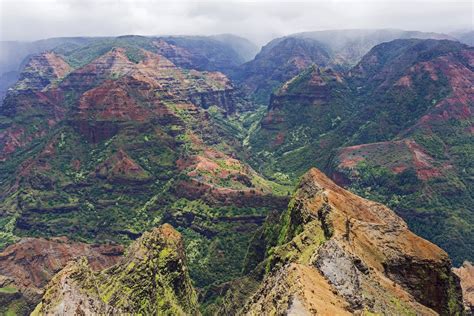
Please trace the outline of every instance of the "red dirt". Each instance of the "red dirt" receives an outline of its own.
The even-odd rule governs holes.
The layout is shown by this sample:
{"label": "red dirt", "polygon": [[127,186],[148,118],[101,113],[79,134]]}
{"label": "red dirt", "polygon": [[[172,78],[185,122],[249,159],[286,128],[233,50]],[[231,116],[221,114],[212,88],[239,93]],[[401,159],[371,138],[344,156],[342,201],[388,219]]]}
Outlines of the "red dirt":
{"label": "red dirt", "polygon": [[[401,141],[385,142],[365,144],[348,147],[341,149],[339,156],[339,168],[348,169],[355,168],[359,162],[366,160],[370,161],[378,159],[377,158],[380,153],[388,155],[392,152],[400,152],[408,151],[412,159],[406,161],[399,160],[391,164],[387,163],[385,166],[389,168],[395,173],[400,173],[410,167],[415,168],[418,178],[422,180],[427,180],[434,177],[438,177],[443,175],[441,169],[434,166],[435,160],[425,152],[424,148],[411,139],[406,139]],[[447,166],[442,168],[443,169],[449,168]]]}
{"label": "red dirt", "polygon": [[92,268],[98,270],[108,267],[114,264],[119,260],[123,253],[123,247],[118,245],[91,245],[83,243],[69,241],[66,237],[61,237],[48,240],[43,238],[24,238],[19,242],[8,247],[4,251],[0,253],[0,274],[13,279],[15,285],[21,288],[28,288],[34,291],[38,291],[47,284],[50,279],[71,260],[83,256],[87,256]]}
{"label": "red dirt", "polygon": [[[431,62],[429,68],[435,68],[440,70],[449,81],[452,91],[448,97],[440,101],[424,116],[419,120],[418,125],[429,127],[431,122],[442,121],[446,121],[452,118],[459,120],[466,120],[472,118],[472,100],[474,100],[474,77],[472,71],[462,64],[452,59],[450,55],[446,55],[438,58]],[[464,51],[463,53],[470,62],[474,61],[474,52],[470,51]],[[429,66],[425,65],[425,68]]]}
{"label": "red dirt", "polygon": [[274,142],[273,140],[273,145],[276,146],[278,146],[284,143],[285,138],[285,134],[283,132],[279,132],[276,136]]}
{"label": "red dirt", "polygon": [[416,170],[418,178],[422,180],[427,180],[431,178],[436,177],[443,176],[440,170],[435,168],[432,164],[434,159],[424,152],[423,148],[413,140],[405,140],[405,143],[412,153],[414,166]]}
{"label": "red dirt", "polygon": [[151,112],[148,110],[139,106],[129,95],[122,86],[113,81],[106,81],[101,85],[84,93],[79,102],[78,114],[81,119],[114,120],[124,120],[143,121],[151,116]]}
{"label": "red dirt", "polygon": [[97,168],[97,173],[101,175],[101,176],[115,178],[115,177],[126,178],[135,178],[135,176],[146,177],[146,173],[147,174],[143,168],[131,158],[128,155],[124,150],[120,149],[119,151],[110,157],[100,165]]}
{"label": "red dirt", "polygon": [[66,76],[72,69],[60,56],[53,52],[47,52],[43,54],[45,58],[52,69],[54,74],[57,78],[62,78]]}

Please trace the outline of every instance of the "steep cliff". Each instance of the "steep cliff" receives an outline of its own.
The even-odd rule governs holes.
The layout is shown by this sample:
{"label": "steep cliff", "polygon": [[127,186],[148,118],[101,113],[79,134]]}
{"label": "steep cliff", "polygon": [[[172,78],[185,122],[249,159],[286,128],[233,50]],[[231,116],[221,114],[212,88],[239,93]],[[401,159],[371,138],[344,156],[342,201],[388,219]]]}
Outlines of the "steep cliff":
{"label": "steep cliff", "polygon": [[19,315],[28,314],[41,298],[44,288],[57,272],[64,268],[69,261],[84,256],[90,263],[91,268],[95,270],[106,268],[116,263],[123,254],[123,247],[119,245],[93,245],[77,242],[73,242],[64,237],[48,239],[38,238],[24,238],[10,246],[0,253],[0,290],[0,298],[1,302],[0,313],[12,312]]}
{"label": "steep cliff", "polygon": [[268,177],[277,179],[296,178],[313,165],[322,169],[340,184],[365,197],[387,204],[406,220],[415,233],[434,242],[450,253],[456,264],[471,259],[473,238],[471,208],[472,200],[472,157],[473,69],[473,49],[458,42],[443,40],[400,39],[374,46],[349,72],[330,71],[312,67],[290,80],[274,93],[259,126],[250,137],[249,146],[254,165],[259,167]]}
{"label": "steep cliff", "polygon": [[461,267],[453,269],[453,272],[460,278],[463,295],[463,300],[467,315],[472,315],[474,312],[474,266],[470,262],[466,261]]}
{"label": "steep cliff", "polygon": [[459,280],[451,271],[451,265],[448,255],[441,249],[409,231],[405,222],[392,211],[383,205],[363,199],[339,187],[317,169],[311,169],[302,179],[286,213],[282,217],[282,228],[278,239],[279,244],[270,250],[266,263],[267,274],[261,286],[247,302],[240,314],[263,315],[277,314],[306,315],[318,314],[325,315],[363,313],[373,313],[389,315],[414,314],[431,315],[453,315],[462,313],[462,300]]}
{"label": "steep cliff", "polygon": [[28,89],[37,90],[41,90],[45,88],[50,84],[65,77],[68,73],[72,71],[72,67],[59,55],[53,52],[45,52],[31,57],[21,73],[18,82],[11,89],[19,91]]}
{"label": "steep cliff", "polygon": [[141,313],[149,315],[165,314],[182,315],[189,315],[198,314],[197,303],[197,296],[193,289],[187,268],[183,242],[180,234],[169,225],[163,225],[146,233],[130,246],[125,257],[118,263],[110,268],[94,273],[86,259],[81,259],[70,263],[52,279],[47,288],[42,300],[31,315],[42,315],[46,314],[57,315],[97,314],[108,315],[128,313]]}

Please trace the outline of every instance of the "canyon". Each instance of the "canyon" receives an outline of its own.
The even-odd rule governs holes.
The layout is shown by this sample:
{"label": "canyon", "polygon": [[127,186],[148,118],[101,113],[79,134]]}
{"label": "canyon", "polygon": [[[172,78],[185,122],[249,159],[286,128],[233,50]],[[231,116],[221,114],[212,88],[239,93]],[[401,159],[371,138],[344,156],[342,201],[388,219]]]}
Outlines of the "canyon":
{"label": "canyon", "polygon": [[0,117],[0,312],[21,315],[77,315],[131,313],[190,315],[351,315],[463,315],[472,311],[472,195],[472,109],[474,97],[474,48],[442,34],[383,30],[371,32],[315,32],[296,34],[272,40],[253,59],[256,49],[247,40],[231,36],[65,38],[25,58],[16,79],[3,94]]}

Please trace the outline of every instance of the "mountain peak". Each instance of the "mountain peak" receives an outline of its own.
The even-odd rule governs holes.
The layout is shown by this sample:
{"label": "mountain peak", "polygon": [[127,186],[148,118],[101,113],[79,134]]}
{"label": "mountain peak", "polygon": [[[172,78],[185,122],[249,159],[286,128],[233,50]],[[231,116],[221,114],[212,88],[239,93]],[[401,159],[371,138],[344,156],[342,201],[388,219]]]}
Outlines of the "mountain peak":
{"label": "mountain peak", "polygon": [[[320,171],[314,168],[303,176],[287,211],[282,218],[282,227],[279,238],[279,245],[271,251],[268,266],[272,271],[267,277],[260,288],[248,302],[244,309],[248,313],[265,313],[272,309],[280,312],[291,311],[296,303],[301,314],[321,313],[331,307],[347,312],[366,311],[378,313],[398,313],[401,305],[404,310],[421,312],[425,314],[453,314],[462,310],[460,287],[457,277],[452,273],[450,260],[443,250],[409,231],[404,221],[384,205],[361,198],[338,186]],[[317,291],[319,298],[328,297],[328,303],[311,297]],[[280,297],[276,305],[268,303],[276,296]],[[304,282],[307,277],[315,282]]]}
{"label": "mountain peak", "polygon": [[58,80],[63,78],[72,71],[71,66],[59,55],[53,52],[45,52],[31,57],[20,75],[19,80],[11,90],[41,90],[45,88],[50,84]]}
{"label": "mountain peak", "polygon": [[32,315],[79,312],[87,314],[130,313],[158,314],[162,312],[170,312],[176,314],[195,314],[197,310],[197,296],[193,289],[187,270],[183,242],[180,234],[170,225],[165,224],[144,234],[130,246],[126,256],[117,264],[98,273],[93,274],[86,259],[80,259],[69,264],[51,280],[47,288],[44,297]]}

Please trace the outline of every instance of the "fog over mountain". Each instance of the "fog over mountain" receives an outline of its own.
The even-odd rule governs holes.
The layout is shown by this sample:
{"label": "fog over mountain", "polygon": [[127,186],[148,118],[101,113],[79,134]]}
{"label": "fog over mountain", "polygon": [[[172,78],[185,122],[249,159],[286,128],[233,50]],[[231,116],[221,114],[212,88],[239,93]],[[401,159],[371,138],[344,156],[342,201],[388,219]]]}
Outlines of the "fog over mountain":
{"label": "fog over mountain", "polygon": [[424,0],[404,1],[384,0],[380,1],[368,0],[343,0],[301,1],[297,2],[261,0],[257,1],[202,1],[184,0],[180,1],[122,0],[2,0],[0,4],[0,40],[35,40],[45,38],[67,36],[113,36],[127,34],[156,35],[196,34],[205,35],[221,33],[231,33],[243,36],[261,45],[276,37],[297,32],[331,29],[370,28],[395,28],[446,33],[466,29],[472,29],[472,21],[473,5],[471,1],[443,0],[430,1]]}

